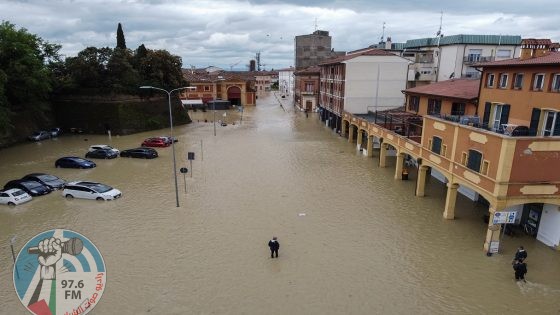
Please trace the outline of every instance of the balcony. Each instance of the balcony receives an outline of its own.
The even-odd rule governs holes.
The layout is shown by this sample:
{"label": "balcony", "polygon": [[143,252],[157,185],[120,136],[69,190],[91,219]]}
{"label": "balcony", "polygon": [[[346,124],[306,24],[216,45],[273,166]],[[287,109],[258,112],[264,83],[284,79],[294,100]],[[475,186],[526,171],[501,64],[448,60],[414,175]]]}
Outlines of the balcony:
{"label": "balcony", "polygon": [[311,96],[317,94],[316,92],[312,91],[301,91],[301,95]]}
{"label": "balcony", "polygon": [[468,72],[464,74],[461,75],[461,78],[474,79],[480,79],[481,77],[481,72],[477,72],[479,71],[475,72]]}
{"label": "balcony", "polygon": [[472,64],[480,62],[490,62],[495,60],[495,57],[493,56],[486,56],[474,55],[470,55],[468,56],[464,56],[463,61],[466,64]]}

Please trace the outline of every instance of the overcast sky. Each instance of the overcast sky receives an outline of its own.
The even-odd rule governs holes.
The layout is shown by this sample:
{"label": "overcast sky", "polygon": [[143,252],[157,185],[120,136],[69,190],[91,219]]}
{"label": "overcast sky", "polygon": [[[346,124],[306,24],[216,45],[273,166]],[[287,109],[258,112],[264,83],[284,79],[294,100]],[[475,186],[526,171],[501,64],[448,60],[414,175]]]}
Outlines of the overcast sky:
{"label": "overcast sky", "polygon": [[555,41],[560,41],[560,6],[558,0],[535,0],[529,1],[507,0],[381,0],[286,0],[282,1],[266,0],[112,0],[0,0],[0,19],[25,28],[50,42],[63,45],[62,53],[67,56],[74,56],[87,46],[103,47],[116,45],[116,31],[118,22],[122,23],[128,48],[135,49],[142,43],[151,49],[165,49],[182,57],[184,67],[213,65],[229,69],[245,70],[249,60],[254,58],[256,52],[261,51],[261,61],[267,69],[293,66],[294,36],[313,33],[316,18],[318,29],[329,31],[333,39],[333,49],[338,50],[354,50],[378,42],[382,34],[382,24],[386,22],[385,37],[390,36],[394,42],[404,42],[408,39],[434,37],[440,25],[440,11],[443,11],[442,33],[446,35],[465,34],[486,34],[519,35],[523,37],[549,38]]}

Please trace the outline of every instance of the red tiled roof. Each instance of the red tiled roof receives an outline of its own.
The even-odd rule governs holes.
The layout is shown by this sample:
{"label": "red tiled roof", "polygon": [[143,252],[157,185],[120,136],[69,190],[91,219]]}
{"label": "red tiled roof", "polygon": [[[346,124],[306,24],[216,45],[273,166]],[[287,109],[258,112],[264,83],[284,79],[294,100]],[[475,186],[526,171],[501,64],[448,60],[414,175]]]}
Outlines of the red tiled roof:
{"label": "red tiled roof", "polygon": [[403,90],[407,94],[411,93],[416,94],[431,95],[452,98],[467,100],[473,100],[478,98],[480,80],[462,79],[457,79],[455,80],[449,80]]}
{"label": "red tiled roof", "polygon": [[189,82],[195,83],[208,82],[214,82],[219,80],[230,81],[254,81],[256,76],[263,76],[267,75],[274,76],[278,76],[278,71],[223,71],[225,70],[211,72],[209,73],[203,69],[182,69],[183,77]]}
{"label": "red tiled roof", "polygon": [[296,71],[295,73],[296,75],[301,74],[319,74],[320,72],[320,67],[318,66],[312,66]]}
{"label": "red tiled roof", "polygon": [[324,65],[340,63],[360,56],[395,56],[395,54],[389,52],[384,50],[376,49],[368,49],[366,50],[359,50],[355,53],[352,53],[337,57],[325,60],[325,61],[319,64],[320,65]]}
{"label": "red tiled roof", "polygon": [[560,65],[560,52],[552,51],[543,56],[525,59],[521,59],[519,58],[490,62],[483,63],[479,63],[474,66],[478,67],[483,67],[506,66],[517,66],[540,65]]}

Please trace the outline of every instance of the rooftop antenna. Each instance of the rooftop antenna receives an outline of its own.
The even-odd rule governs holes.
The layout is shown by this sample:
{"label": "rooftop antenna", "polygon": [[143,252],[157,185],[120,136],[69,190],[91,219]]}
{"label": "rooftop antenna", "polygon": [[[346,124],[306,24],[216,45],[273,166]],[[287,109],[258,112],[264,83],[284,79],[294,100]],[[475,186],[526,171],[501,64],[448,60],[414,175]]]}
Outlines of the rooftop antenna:
{"label": "rooftop antenna", "polygon": [[382,35],[380,39],[381,44],[383,41],[384,43],[384,35],[386,22],[383,22],[382,29]]}
{"label": "rooftop antenna", "polygon": [[441,13],[440,16],[440,23],[439,28],[437,32],[436,36],[443,36],[442,31],[442,25],[443,11],[439,12]]}
{"label": "rooftop antenna", "polygon": [[314,30],[317,31],[318,27],[317,22],[317,18],[315,18],[314,26]]}

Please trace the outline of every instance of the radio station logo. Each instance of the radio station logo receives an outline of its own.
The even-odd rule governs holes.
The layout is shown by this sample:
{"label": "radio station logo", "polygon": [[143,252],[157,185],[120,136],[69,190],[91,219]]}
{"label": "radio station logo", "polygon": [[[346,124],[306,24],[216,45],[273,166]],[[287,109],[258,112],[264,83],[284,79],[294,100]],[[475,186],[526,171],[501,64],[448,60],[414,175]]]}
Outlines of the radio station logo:
{"label": "radio station logo", "polygon": [[25,246],[21,249],[14,264],[13,277],[16,292],[23,305],[32,313],[38,315],[75,315],[88,313],[99,301],[106,286],[106,271],[103,259],[99,251],[91,241],[84,236],[76,232],[63,229],[56,229],[40,233],[27,242]]}

